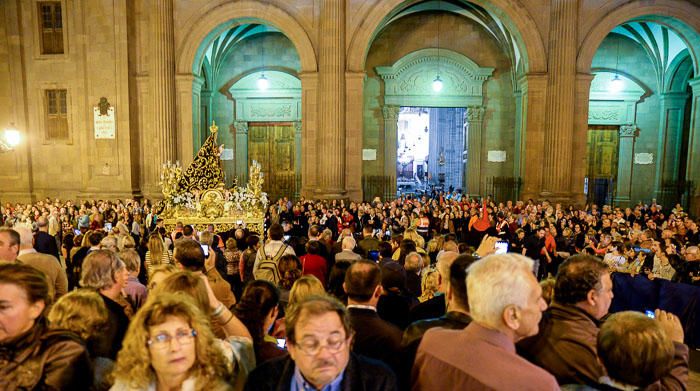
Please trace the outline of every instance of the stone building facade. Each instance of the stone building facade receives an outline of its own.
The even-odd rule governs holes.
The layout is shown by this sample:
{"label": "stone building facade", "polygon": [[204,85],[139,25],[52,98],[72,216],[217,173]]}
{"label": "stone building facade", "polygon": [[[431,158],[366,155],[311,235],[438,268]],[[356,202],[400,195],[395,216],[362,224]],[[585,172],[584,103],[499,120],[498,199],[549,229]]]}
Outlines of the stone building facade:
{"label": "stone building facade", "polygon": [[[280,135],[265,140],[272,149],[271,164],[287,165],[285,178],[272,176],[295,196],[360,199],[393,194],[396,162],[396,120],[400,106],[463,107],[469,160],[464,162],[465,192],[484,195],[488,177],[521,178],[520,198],[546,198],[583,204],[593,153],[588,150],[590,129],[617,131],[612,201],[622,205],[663,195],[668,183],[700,182],[700,34],[700,3],[688,0],[244,0],[0,0],[0,129],[13,123],[25,139],[14,152],[0,154],[2,201],[52,196],[79,198],[96,197],[157,196],[160,167],[166,161],[190,162],[213,119],[221,129],[220,140],[233,154],[224,164],[229,183],[234,176],[244,181],[248,160],[262,153],[250,141],[265,125]],[[101,98],[107,98],[114,120],[105,133],[95,132]],[[607,75],[621,75],[625,85],[621,95],[606,94]],[[437,73],[443,76],[446,88],[438,95],[427,89]],[[270,90],[255,92],[251,86],[261,75],[270,79]],[[700,185],[687,198],[698,210]],[[367,178],[380,178],[381,190]],[[505,159],[488,159],[493,151]]]}

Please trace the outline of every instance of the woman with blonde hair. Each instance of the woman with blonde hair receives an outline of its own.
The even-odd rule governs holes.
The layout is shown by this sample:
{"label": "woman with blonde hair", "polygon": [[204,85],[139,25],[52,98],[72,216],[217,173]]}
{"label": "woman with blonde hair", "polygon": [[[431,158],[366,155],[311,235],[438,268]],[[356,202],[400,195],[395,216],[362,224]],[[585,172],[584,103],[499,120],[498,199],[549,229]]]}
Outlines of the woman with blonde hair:
{"label": "woman with blonde hair", "polygon": [[422,294],[418,299],[421,303],[433,298],[439,287],[439,274],[436,268],[429,268],[423,275],[421,284]]}
{"label": "woman with blonde hair", "polygon": [[309,296],[318,295],[325,295],[326,293],[323,285],[317,277],[313,275],[304,275],[295,281],[290,291],[289,295],[288,308],[302,301]]}
{"label": "woman with blonde hair", "polygon": [[52,306],[48,315],[49,327],[52,329],[65,329],[73,332],[80,336],[83,340],[87,341],[95,337],[102,328],[108,322],[108,311],[102,299],[98,293],[90,289],[77,289],[63,296]]}
{"label": "woman with blonde hair", "polygon": [[215,338],[209,326],[208,317],[202,312],[189,295],[182,293],[169,294],[162,293],[149,299],[132,321],[117,360],[113,374],[115,381],[112,390],[122,391],[129,390],[151,390],[172,389],[195,390],[229,390],[234,388],[225,382],[230,372],[230,364],[214,342]]}
{"label": "woman with blonde hair", "polygon": [[145,255],[145,264],[147,269],[147,273],[150,277],[152,269],[154,266],[162,264],[170,264],[172,257],[169,251],[165,249],[162,239],[158,233],[155,233],[150,235],[148,243],[148,250]]}

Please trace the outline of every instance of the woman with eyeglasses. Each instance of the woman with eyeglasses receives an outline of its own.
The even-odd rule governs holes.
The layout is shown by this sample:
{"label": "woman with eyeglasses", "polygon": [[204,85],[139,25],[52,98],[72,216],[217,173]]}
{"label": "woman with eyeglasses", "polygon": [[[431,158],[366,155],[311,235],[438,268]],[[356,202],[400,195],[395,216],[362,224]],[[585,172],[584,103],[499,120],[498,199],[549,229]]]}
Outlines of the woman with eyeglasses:
{"label": "woman with eyeglasses", "polygon": [[149,299],[134,317],[125,338],[122,349],[119,353],[113,374],[115,382],[111,390],[121,391],[130,390],[201,390],[216,391],[233,389],[225,380],[230,371],[230,364],[221,351],[214,342],[215,338],[209,326],[208,318],[198,307],[191,296],[181,293],[162,293]]}

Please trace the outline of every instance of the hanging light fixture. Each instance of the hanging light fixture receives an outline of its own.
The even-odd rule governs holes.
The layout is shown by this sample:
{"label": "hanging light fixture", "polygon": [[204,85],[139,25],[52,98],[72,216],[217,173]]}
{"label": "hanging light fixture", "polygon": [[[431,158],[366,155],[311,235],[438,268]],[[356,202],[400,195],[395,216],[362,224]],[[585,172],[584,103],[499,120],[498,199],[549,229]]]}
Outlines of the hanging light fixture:
{"label": "hanging light fixture", "polygon": [[438,74],[432,83],[432,88],[435,92],[439,92],[442,90],[443,86],[443,82],[440,77],[438,72]]}
{"label": "hanging light fixture", "polygon": [[265,76],[264,72],[265,66],[265,57],[264,46],[265,48],[264,42],[262,42],[261,47],[262,67],[263,71],[260,77],[257,81],[257,85],[258,89],[262,91],[266,91],[269,87],[269,81]]}
{"label": "hanging light fixture", "polygon": [[[443,86],[443,82],[440,76],[440,14],[438,14],[437,38],[437,58],[438,56],[437,65],[437,73],[435,78],[432,83],[432,87],[433,91],[438,92],[442,90]],[[438,11],[441,12],[441,2],[438,2]]]}
{"label": "hanging light fixture", "polygon": [[609,90],[612,92],[617,92],[621,91],[624,85],[623,80],[619,77],[618,73],[619,59],[619,50],[620,42],[618,38],[616,53],[616,59],[615,74],[609,85]]}
{"label": "hanging light fixture", "polygon": [[267,90],[269,86],[269,81],[265,76],[263,72],[260,77],[257,81],[257,88],[263,91]]}

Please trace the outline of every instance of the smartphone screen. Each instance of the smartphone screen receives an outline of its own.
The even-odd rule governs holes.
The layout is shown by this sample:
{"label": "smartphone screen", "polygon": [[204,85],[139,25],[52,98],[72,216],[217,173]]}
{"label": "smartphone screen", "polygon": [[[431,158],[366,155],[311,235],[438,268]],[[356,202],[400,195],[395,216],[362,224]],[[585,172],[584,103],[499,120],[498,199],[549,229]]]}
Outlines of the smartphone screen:
{"label": "smartphone screen", "polygon": [[104,230],[108,232],[111,232],[112,230],[112,224],[110,223],[105,223],[104,226]]}
{"label": "smartphone screen", "polygon": [[655,318],[655,314],[654,311],[650,310],[645,310],[645,315],[650,318]]}
{"label": "smartphone screen", "polygon": [[286,348],[286,339],[279,339],[278,337],[277,342],[277,346],[283,349]]}
{"label": "smartphone screen", "polygon": [[508,252],[508,242],[504,241],[497,241],[495,245],[495,254],[504,254]]}
{"label": "smartphone screen", "polygon": [[208,245],[204,244],[201,244],[201,247],[204,253],[205,257],[208,257],[209,255],[209,249]]}

